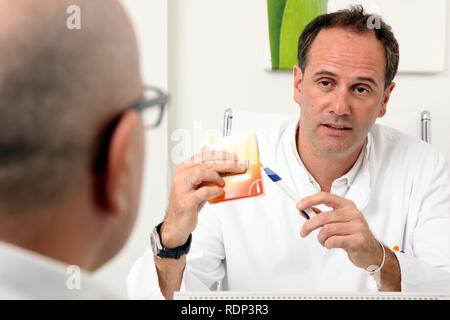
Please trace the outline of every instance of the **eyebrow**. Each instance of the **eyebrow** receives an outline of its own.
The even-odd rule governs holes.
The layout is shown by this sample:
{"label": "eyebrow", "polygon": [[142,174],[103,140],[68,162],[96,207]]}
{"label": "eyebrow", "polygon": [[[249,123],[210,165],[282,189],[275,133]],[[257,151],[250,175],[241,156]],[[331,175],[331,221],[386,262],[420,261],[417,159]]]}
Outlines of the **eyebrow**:
{"label": "eyebrow", "polygon": [[[313,74],[314,77],[319,76],[327,76],[336,77],[338,76],[334,73],[326,70],[321,70]],[[379,87],[379,86],[375,80],[371,77],[357,77],[357,80],[360,81],[364,81],[372,83],[374,86]]]}
{"label": "eyebrow", "polygon": [[313,75],[314,77],[319,76],[325,76],[323,75],[328,76],[336,77],[338,76],[334,73],[326,70],[321,70],[317,72]]}
{"label": "eyebrow", "polygon": [[374,86],[379,87],[379,86],[376,82],[372,77],[358,77],[357,79],[360,81],[364,81],[372,83]]}

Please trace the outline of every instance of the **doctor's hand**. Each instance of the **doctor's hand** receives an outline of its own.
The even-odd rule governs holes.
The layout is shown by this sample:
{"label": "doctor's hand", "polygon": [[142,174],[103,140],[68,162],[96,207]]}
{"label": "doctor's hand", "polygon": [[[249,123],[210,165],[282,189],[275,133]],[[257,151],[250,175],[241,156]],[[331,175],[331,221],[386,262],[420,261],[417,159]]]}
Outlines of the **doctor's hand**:
{"label": "doctor's hand", "polygon": [[236,155],[226,152],[218,151],[214,151],[204,148],[200,154],[195,155],[188,160],[176,167],[167,209],[165,218],[160,230],[162,243],[165,248],[174,248],[184,244],[197,225],[198,213],[209,198],[218,196],[222,194],[225,183],[220,174],[227,173],[242,173],[246,170],[246,166],[238,163]]}
{"label": "doctor's hand", "polygon": [[383,251],[380,244],[372,234],[364,217],[352,201],[326,192],[321,192],[310,196],[306,197],[297,203],[297,209],[302,210],[313,207],[315,205],[323,204],[333,209],[332,211],[319,213],[313,218],[305,222],[300,232],[301,237],[306,237],[314,230],[321,228],[318,237],[319,242],[325,247],[329,249],[336,248],[341,248],[346,251],[350,260],[355,266],[366,269],[369,265],[380,265],[383,258]]}

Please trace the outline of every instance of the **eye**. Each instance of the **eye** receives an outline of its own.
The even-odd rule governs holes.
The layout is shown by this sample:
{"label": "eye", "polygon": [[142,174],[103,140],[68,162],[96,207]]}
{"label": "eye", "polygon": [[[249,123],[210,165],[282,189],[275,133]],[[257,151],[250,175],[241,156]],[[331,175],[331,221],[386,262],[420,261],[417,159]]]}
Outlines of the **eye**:
{"label": "eye", "polygon": [[325,88],[329,88],[332,84],[332,82],[328,80],[320,80],[319,83],[320,86]]}
{"label": "eye", "polygon": [[357,86],[356,89],[355,89],[358,94],[368,94],[369,92],[370,91],[366,88],[362,86]]}

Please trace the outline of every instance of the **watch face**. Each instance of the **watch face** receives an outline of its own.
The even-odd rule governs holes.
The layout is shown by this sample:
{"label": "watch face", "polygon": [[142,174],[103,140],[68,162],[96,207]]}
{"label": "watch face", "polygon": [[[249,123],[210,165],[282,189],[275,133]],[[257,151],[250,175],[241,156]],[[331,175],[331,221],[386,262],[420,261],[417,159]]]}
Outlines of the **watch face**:
{"label": "watch face", "polygon": [[159,241],[159,237],[156,229],[154,229],[151,234],[150,239],[152,251],[154,255],[160,254],[159,253],[160,249],[158,247]]}

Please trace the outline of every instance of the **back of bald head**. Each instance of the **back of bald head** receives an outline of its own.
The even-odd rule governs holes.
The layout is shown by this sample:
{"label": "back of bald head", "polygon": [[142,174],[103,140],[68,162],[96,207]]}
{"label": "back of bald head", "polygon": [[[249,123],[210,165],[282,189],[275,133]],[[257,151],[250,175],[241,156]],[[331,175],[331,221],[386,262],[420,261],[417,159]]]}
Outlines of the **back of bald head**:
{"label": "back of bald head", "polygon": [[[132,26],[121,5],[115,0],[22,0],[18,1],[0,0],[0,210],[25,211],[38,206],[49,206],[63,199],[91,167],[94,159],[98,154],[99,142],[106,127],[126,106],[139,98],[142,90],[136,41]],[[81,29],[68,30],[66,23],[69,15],[66,11],[70,5],[78,5],[81,13]]]}

